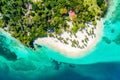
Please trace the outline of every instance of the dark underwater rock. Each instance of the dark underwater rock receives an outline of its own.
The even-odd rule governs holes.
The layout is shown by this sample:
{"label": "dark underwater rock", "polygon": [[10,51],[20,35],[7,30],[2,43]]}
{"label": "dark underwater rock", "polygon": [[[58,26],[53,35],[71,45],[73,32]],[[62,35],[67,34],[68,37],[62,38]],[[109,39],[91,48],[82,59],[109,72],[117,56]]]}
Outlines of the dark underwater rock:
{"label": "dark underwater rock", "polygon": [[120,45],[120,34],[112,41],[114,42],[118,45]]}
{"label": "dark underwater rock", "polygon": [[55,61],[57,60],[52,60],[53,66],[54,64],[54,69],[57,70],[61,69],[60,68],[61,62]]}
{"label": "dark underwater rock", "polygon": [[112,28],[111,33],[114,33],[116,31],[113,29]]}
{"label": "dark underwater rock", "polygon": [[35,44],[37,47],[42,48],[42,45]]}
{"label": "dark underwater rock", "polygon": [[112,43],[111,42],[111,40],[106,37],[101,38],[108,44]]}
{"label": "dark underwater rock", "polygon": [[0,56],[1,56],[8,60],[13,61],[17,60],[17,55],[13,52],[12,52],[8,49],[4,47],[0,46]]}
{"label": "dark underwater rock", "polygon": [[75,65],[73,64],[69,64],[70,69],[71,68],[75,68]]}

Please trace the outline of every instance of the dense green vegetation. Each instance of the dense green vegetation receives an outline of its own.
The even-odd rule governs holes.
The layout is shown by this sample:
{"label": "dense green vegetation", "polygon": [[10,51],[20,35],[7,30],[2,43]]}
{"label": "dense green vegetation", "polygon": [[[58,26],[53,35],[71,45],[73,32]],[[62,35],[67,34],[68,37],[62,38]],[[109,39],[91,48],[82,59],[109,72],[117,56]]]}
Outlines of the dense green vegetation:
{"label": "dense green vegetation", "polygon": [[[85,23],[88,22],[93,22],[94,25],[96,25],[96,23],[95,19],[100,17],[103,16],[107,8],[106,4],[105,3],[106,0],[97,0],[97,4],[96,2],[95,4],[96,0],[57,0],[41,0],[37,2],[33,2],[32,0],[7,0],[9,1],[4,0],[0,0],[0,27],[11,33],[11,35],[18,39],[25,44],[25,45],[30,46],[33,40],[34,39],[38,37],[43,37],[47,36],[48,33],[52,31],[53,32],[56,34],[61,34],[61,33],[69,28],[68,23],[67,25],[66,20],[68,21],[72,21],[74,25],[74,26],[71,31],[71,32],[76,33],[78,29],[82,29],[85,28]],[[76,15],[77,16],[72,19],[70,19],[69,15],[69,11],[74,11]]]}

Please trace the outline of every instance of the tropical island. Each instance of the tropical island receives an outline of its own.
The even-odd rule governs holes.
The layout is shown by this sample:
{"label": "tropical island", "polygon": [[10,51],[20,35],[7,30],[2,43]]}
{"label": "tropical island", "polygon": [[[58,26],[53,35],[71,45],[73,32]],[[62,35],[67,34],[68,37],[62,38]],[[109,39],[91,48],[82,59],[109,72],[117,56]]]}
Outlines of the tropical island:
{"label": "tropical island", "polygon": [[[25,45],[29,47],[33,47],[33,45],[37,44],[50,46],[63,53],[67,53],[64,55],[75,57],[84,53],[93,48],[100,39],[100,37],[102,34],[102,19],[100,18],[104,17],[107,10],[108,5],[107,4],[107,0],[72,0],[74,1],[66,0],[16,0],[8,0],[10,1],[1,0],[0,3],[0,28],[1,28],[8,32],[14,37],[19,40]],[[74,54],[69,54],[72,53]]]}

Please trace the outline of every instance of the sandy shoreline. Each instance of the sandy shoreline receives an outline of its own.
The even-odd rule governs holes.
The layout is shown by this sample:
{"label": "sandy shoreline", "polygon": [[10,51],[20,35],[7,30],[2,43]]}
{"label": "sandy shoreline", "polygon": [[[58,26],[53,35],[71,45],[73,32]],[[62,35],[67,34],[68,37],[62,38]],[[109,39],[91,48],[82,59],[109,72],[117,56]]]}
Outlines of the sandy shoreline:
{"label": "sandy shoreline", "polygon": [[[96,45],[101,39],[101,37],[103,33],[103,22],[102,18],[99,22],[98,20],[97,23],[95,31],[96,37],[94,38],[89,38],[89,41],[87,47],[86,47],[82,49],[69,46],[71,45],[67,45],[63,43],[62,43],[56,38],[51,37],[39,38],[34,41],[34,45],[35,44],[45,45],[50,47],[57,51],[61,52],[61,54],[63,54],[65,56],[72,58],[74,58],[86,55],[86,53],[93,49]],[[66,36],[65,34],[64,36]]]}

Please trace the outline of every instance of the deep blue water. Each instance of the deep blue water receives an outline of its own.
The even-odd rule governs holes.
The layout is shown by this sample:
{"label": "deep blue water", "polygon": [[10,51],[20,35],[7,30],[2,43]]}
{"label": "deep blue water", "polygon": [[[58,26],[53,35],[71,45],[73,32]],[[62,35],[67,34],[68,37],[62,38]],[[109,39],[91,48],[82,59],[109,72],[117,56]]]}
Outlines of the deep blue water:
{"label": "deep blue water", "polygon": [[102,40],[97,44],[96,48],[92,50],[89,54],[83,57],[76,59],[74,59],[68,58],[62,55],[60,55],[60,52],[58,52],[46,46],[41,47],[43,48],[38,48],[35,50],[28,48],[23,45],[17,40],[9,35],[5,32],[1,30],[0,31],[0,80],[120,80],[120,33],[120,1],[118,0],[114,0],[111,4],[111,6],[108,11],[107,15],[104,21],[104,34]]}

